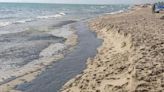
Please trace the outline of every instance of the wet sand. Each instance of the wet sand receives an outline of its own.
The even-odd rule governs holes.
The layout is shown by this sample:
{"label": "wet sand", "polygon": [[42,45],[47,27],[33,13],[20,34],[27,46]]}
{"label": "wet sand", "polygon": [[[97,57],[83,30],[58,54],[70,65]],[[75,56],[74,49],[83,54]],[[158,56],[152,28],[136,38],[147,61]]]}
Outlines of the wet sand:
{"label": "wet sand", "polygon": [[92,30],[93,28],[95,33],[96,32],[99,38],[103,39],[103,44],[98,50],[98,54],[93,58],[88,60],[87,64],[87,68],[80,74],[71,80],[66,83],[61,90],[63,92],[163,92],[164,88],[164,21],[162,18],[163,14],[152,14],[150,6],[144,7],[137,6],[130,11],[118,14],[102,16],[92,20],[89,24]]}

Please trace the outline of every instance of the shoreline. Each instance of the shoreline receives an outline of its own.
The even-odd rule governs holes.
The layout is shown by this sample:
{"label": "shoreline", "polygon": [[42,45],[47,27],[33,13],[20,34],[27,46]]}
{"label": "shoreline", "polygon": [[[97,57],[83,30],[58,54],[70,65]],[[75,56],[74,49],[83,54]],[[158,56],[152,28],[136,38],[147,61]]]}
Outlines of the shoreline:
{"label": "shoreline", "polygon": [[[45,59],[41,60],[42,62],[43,60],[43,63],[37,64],[34,68],[21,70],[22,71],[27,71],[23,73],[21,72],[20,72],[13,77],[5,79],[5,81],[3,82],[1,82],[0,87],[0,91],[7,92],[5,91],[20,92],[17,90],[15,90],[15,88],[18,84],[18,86],[22,84],[30,82],[35,79],[41,74],[43,73],[41,72],[44,72],[46,67],[50,67],[48,66],[54,62],[58,61],[59,61],[64,58],[64,55],[63,54],[59,54],[57,55],[52,58],[46,59],[46,63],[45,61],[44,63]],[[68,39],[66,41],[64,44],[68,46],[69,46],[69,50],[65,52],[67,53],[67,54],[73,50],[75,45],[77,44],[77,37],[76,33],[73,33],[73,34],[69,36],[71,37],[63,37]],[[46,56],[51,54],[53,53],[46,53],[50,50],[56,47],[60,50],[59,46],[61,46],[61,48],[62,50],[62,46],[64,49],[63,44],[58,44],[57,42],[55,46],[55,44],[53,45],[49,45],[47,48],[43,49],[43,51],[39,54],[42,56]],[[63,34],[64,30],[62,33],[60,33],[57,30],[58,30],[59,26],[58,28],[59,25],[63,25],[65,24],[60,24],[56,26],[53,27],[57,27],[56,32],[57,33],[59,33],[59,34],[60,35],[55,35],[56,34],[52,32],[51,34],[50,32],[48,33],[53,35],[54,35],[54,36],[59,37],[65,36],[64,33]],[[68,21],[68,25],[74,24],[71,22],[77,22],[75,21]],[[46,30],[45,31],[45,32],[48,31],[46,28],[43,30],[42,31]],[[32,30],[36,30],[34,29],[29,29]],[[12,33],[10,34],[14,34],[16,33]],[[66,23],[67,25],[67,20]],[[71,46],[72,44],[72,48]],[[52,60],[53,62],[51,62]]]}
{"label": "shoreline", "polygon": [[[7,77],[8,77],[7,75],[1,76],[4,77],[4,76],[9,80],[7,80],[5,84],[5,82],[1,84],[0,85],[0,92],[1,90],[5,91],[4,90],[17,92],[19,90],[14,90],[18,88],[17,87],[21,89],[21,87],[22,86],[23,89],[24,87],[22,85],[24,85],[24,83],[26,87],[26,82],[28,85],[28,83],[32,83],[35,78],[37,81],[38,76],[43,73],[44,76],[45,72],[45,71],[49,70],[52,66],[49,64],[53,64],[53,65],[55,64],[50,62],[53,61],[53,62],[59,61],[64,58],[64,56],[62,52],[60,55],[56,55],[55,57],[43,59],[40,61],[43,61],[43,63],[38,63],[38,65],[34,67],[36,69],[31,68],[29,71],[28,69],[20,70],[21,72],[18,73],[18,76],[16,73],[16,77],[13,73],[14,76],[13,77],[8,79]],[[51,52],[48,52],[51,50],[55,48],[57,48],[60,53],[61,48],[63,51],[63,49],[65,50],[65,47],[64,44],[70,45],[71,45],[75,46],[77,43],[73,41],[76,40],[77,40],[77,35],[74,34],[70,36],[68,40],[63,44],[57,43],[53,45],[50,45],[41,52],[39,56],[44,56],[46,57],[55,53]],[[92,47],[94,48],[87,49],[90,51],[86,51],[89,52],[93,52],[91,53],[93,54],[89,53],[88,54],[89,58],[91,54],[91,56],[95,54],[95,52],[90,50],[94,50],[95,47],[97,46],[98,42],[96,43],[92,43],[97,45]],[[70,53],[68,52],[73,50],[71,49],[74,49],[74,47],[70,47],[69,51],[66,51],[66,53]],[[47,29],[43,27],[42,31],[45,30],[47,31]],[[25,71],[24,70],[29,72],[27,73],[21,74]],[[62,25],[63,24],[61,24],[58,25],[53,27],[57,27],[57,29],[59,25]],[[56,36],[55,33],[51,33],[55,36]],[[49,23],[45,21],[45,25],[47,23]],[[80,57],[83,57],[81,54]],[[71,22],[75,22],[77,21],[73,21]],[[94,35],[95,37],[95,33],[93,33]],[[20,21],[18,22],[23,22],[21,21]],[[20,28],[22,27],[20,26],[19,26]],[[80,29],[83,30],[83,29],[84,28]],[[45,67],[44,68],[44,69],[41,68]],[[83,71],[81,70],[80,70],[78,71]],[[43,82],[45,82],[44,79]],[[86,29],[88,30],[87,27]],[[33,24],[35,24],[34,22]],[[64,23],[63,26],[64,25],[65,25]],[[92,35],[91,33],[90,35]],[[86,42],[88,42],[87,40]],[[88,48],[87,46],[86,48]],[[64,50],[64,54],[65,52]],[[84,57],[86,57],[85,55]],[[27,66],[26,68],[28,68]],[[46,70],[45,68],[46,66]],[[54,60],[55,58],[55,61]],[[45,61],[47,62],[44,62]]]}
{"label": "shoreline", "polygon": [[[40,57],[43,57],[41,58],[39,58],[25,65],[23,66],[25,67],[20,68],[18,72],[18,70],[18,69],[7,71],[10,72],[11,72],[12,76],[15,76],[10,78],[4,79],[6,81],[1,81],[0,88],[0,92],[6,92],[10,91],[15,92],[20,92],[16,90],[14,90],[15,86],[16,86],[23,83],[29,82],[33,80],[38,76],[44,71],[45,71],[45,68],[49,67],[51,64],[60,60],[65,57],[63,56],[71,52],[74,48],[77,43],[77,38],[78,38],[75,32],[71,27],[71,24],[69,24],[64,26],[69,26],[68,32],[66,32],[64,27],[60,28],[62,29],[57,29],[50,31],[45,31],[46,34],[49,34],[54,36],[55,37],[63,38],[66,39],[63,44],[59,42],[50,44],[50,45],[42,50],[39,54]],[[13,72],[13,71],[17,71],[17,72]],[[53,49],[53,53],[52,51]],[[1,77],[3,77],[2,75]],[[7,74],[6,75],[7,77]]]}
{"label": "shoreline", "polygon": [[98,37],[103,40],[103,44],[98,50],[97,55],[93,58],[88,59],[87,63],[87,67],[82,74],[77,75],[77,76],[66,83],[61,90],[61,92],[88,92],[86,91],[95,92],[123,92],[121,91],[130,92],[138,92],[142,91],[149,92],[149,91],[153,92],[160,91],[164,90],[163,83],[163,70],[164,64],[162,63],[164,59],[163,57],[164,53],[163,51],[164,47],[164,39],[163,26],[164,20],[160,19],[162,16],[162,14],[152,14],[150,6],[145,7],[137,6],[129,11],[118,14],[102,16],[92,20],[89,24],[91,28],[97,33]]}
{"label": "shoreline", "polygon": [[[74,77],[78,74],[82,72],[85,68],[86,67],[85,64],[88,58],[89,57],[93,57],[96,55],[97,51],[96,49],[101,45],[101,40],[97,39],[95,33],[91,32],[85,23],[87,22],[78,22],[73,25],[76,31],[76,33],[78,36],[78,43],[73,51],[65,56],[65,57],[57,62],[52,64],[49,68],[30,82],[23,83],[19,85],[17,85],[15,89],[20,91],[27,92],[56,92],[70,79]],[[81,54],[84,53],[86,54]]]}

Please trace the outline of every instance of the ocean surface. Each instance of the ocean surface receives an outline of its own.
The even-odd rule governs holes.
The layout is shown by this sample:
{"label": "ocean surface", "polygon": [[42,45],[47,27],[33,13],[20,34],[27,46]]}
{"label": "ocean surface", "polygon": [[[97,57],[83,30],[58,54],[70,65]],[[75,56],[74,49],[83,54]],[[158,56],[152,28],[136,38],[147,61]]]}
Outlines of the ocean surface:
{"label": "ocean surface", "polygon": [[[9,29],[4,29],[4,27],[9,26],[14,26],[27,25],[31,27],[32,26],[41,26],[46,24],[45,21],[47,22],[52,22],[47,20],[51,20],[54,19],[56,20],[61,19],[65,20],[68,19],[79,20],[88,18],[96,16],[104,13],[108,13],[116,11],[122,11],[128,8],[130,6],[126,5],[83,5],[65,4],[42,4],[24,3],[0,3],[0,34],[4,33],[8,33],[4,31],[8,31],[22,31],[28,28],[25,26],[25,28],[21,29],[16,29],[13,27],[12,28],[11,30]],[[35,23],[35,25],[32,24]],[[41,22],[43,22],[44,20],[44,23]],[[14,30],[13,29],[14,28]]]}
{"label": "ocean surface", "polygon": [[[66,48],[67,48],[64,43],[66,40],[65,36],[71,34],[70,30],[72,29],[68,26],[65,25],[72,23],[73,23],[95,17],[104,14],[110,14],[126,11],[129,7],[129,5],[86,5],[66,4],[55,4],[23,3],[0,3],[0,85],[17,77],[17,75],[20,75],[26,71],[23,70],[27,70],[29,66],[30,68],[35,67],[35,65],[40,64],[40,59],[49,57],[53,56],[51,54],[57,52],[53,52],[57,50],[52,50],[47,51],[47,49],[49,46],[54,47],[54,44],[56,47],[56,43],[60,44],[61,47]],[[45,50],[48,52],[44,52]]]}

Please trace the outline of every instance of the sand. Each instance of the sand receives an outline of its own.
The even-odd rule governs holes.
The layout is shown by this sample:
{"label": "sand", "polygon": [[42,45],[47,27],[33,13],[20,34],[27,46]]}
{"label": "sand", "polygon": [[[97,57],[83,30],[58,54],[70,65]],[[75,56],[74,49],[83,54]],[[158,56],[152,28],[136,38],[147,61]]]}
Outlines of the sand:
{"label": "sand", "polygon": [[98,54],[93,58],[89,58],[87,62],[87,66],[83,73],[78,75],[66,83],[61,90],[61,92],[163,92],[164,88],[164,21],[162,18],[163,14],[152,14],[150,6],[146,7],[145,5],[144,7],[136,6],[136,7],[127,12],[112,15],[108,15],[102,16],[92,20],[89,24],[91,28],[96,32],[99,38],[103,40],[102,46],[98,50]]}

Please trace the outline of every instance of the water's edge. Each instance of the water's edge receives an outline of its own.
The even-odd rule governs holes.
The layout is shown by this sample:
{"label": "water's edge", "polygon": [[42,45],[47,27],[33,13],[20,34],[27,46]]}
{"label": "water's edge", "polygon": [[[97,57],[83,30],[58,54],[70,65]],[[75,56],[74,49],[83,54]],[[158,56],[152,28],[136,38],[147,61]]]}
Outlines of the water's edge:
{"label": "water's edge", "polygon": [[93,57],[95,56],[97,52],[97,48],[100,46],[102,41],[96,37],[95,33],[91,32],[84,22],[78,22],[73,25],[75,27],[77,35],[78,35],[78,42],[79,42],[74,50],[70,54],[66,55],[64,59],[60,60],[52,65],[52,68],[48,69],[31,82],[29,83],[25,83],[17,86],[16,89],[25,92],[56,92],[68,81],[72,78],[79,74],[84,70],[86,66],[86,62],[89,57]]}

